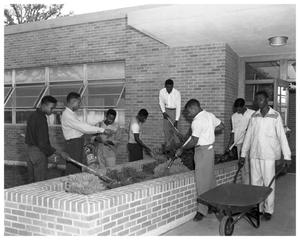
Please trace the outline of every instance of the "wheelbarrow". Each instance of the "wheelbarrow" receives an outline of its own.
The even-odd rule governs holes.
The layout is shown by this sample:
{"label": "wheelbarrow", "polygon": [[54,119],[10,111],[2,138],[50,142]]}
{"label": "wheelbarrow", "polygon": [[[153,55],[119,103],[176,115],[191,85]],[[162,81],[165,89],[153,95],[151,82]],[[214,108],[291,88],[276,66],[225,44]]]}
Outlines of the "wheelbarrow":
{"label": "wheelbarrow", "polygon": [[197,202],[206,205],[215,212],[216,216],[220,220],[219,229],[219,234],[222,236],[231,236],[234,231],[234,226],[240,219],[245,218],[253,227],[258,228],[260,225],[260,217],[259,206],[269,195],[272,191],[271,185],[275,179],[285,167],[282,167],[278,173],[274,176],[268,186],[257,186],[241,184],[237,184],[236,181],[239,172],[242,167],[243,166],[239,166],[238,170],[235,175],[233,183],[228,183],[220,185],[202,194],[197,198]]}

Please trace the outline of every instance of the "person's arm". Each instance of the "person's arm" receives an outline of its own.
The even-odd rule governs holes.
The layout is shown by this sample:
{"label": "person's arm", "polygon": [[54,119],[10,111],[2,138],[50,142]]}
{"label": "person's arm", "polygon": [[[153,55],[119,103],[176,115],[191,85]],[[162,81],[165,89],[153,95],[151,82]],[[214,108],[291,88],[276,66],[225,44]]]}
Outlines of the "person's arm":
{"label": "person's arm", "polygon": [[188,138],[184,144],[176,151],[175,156],[179,157],[182,153],[184,149],[185,150],[188,149],[193,148],[197,145],[199,138],[199,137],[201,133],[201,126],[195,124],[198,124],[193,122],[191,126],[192,135]]}
{"label": "person's arm", "polygon": [[55,153],[56,151],[56,149],[51,146],[49,139],[48,127],[47,122],[36,122],[37,136],[37,138],[38,148],[48,157]]}
{"label": "person's arm", "polygon": [[232,132],[231,130],[230,135],[227,147],[226,146],[226,151],[228,151],[230,147],[234,142],[234,128],[235,130],[234,126],[235,128],[233,117],[231,117],[231,126]]}
{"label": "person's arm", "polygon": [[287,139],[283,125],[282,120],[280,114],[276,120],[276,125],[275,125],[277,136],[279,140],[281,148],[284,158],[284,160],[288,161],[291,160],[291,153]]}
{"label": "person's arm", "polygon": [[104,133],[105,129],[104,128],[96,127],[98,126],[93,126],[87,123],[83,122],[78,119],[77,118],[68,116],[64,118],[64,124],[68,126],[85,134],[91,134],[100,133]]}
{"label": "person's arm", "polygon": [[163,97],[163,94],[161,90],[159,93],[159,102],[160,108],[163,114],[164,112],[165,114],[165,105],[163,99],[164,95]]}
{"label": "person's arm", "polygon": [[176,99],[176,113],[174,126],[177,127],[177,122],[179,121],[181,110],[181,95],[179,91],[178,90],[178,95]]}
{"label": "person's arm", "polygon": [[147,150],[151,150],[150,149],[146,144],[142,143],[144,142],[140,139],[139,134],[140,133],[134,133],[134,135],[135,141],[145,149]]}
{"label": "person's arm", "polygon": [[114,140],[113,138],[112,142],[116,147],[121,141],[121,136],[122,138],[121,131],[121,130],[119,126],[118,126],[116,130],[113,134],[114,134]]}
{"label": "person's arm", "polygon": [[215,133],[218,133],[224,130],[225,127],[223,123],[221,121],[220,124],[215,127]]}
{"label": "person's arm", "polygon": [[248,153],[249,152],[252,138],[253,126],[253,118],[251,118],[249,122],[249,123],[245,136],[243,144],[241,151],[241,158],[245,158]]}
{"label": "person's arm", "polygon": [[165,104],[163,100],[164,96],[163,97],[163,93],[161,90],[159,93],[159,103],[163,116],[165,119],[169,117],[169,116],[166,112]]}

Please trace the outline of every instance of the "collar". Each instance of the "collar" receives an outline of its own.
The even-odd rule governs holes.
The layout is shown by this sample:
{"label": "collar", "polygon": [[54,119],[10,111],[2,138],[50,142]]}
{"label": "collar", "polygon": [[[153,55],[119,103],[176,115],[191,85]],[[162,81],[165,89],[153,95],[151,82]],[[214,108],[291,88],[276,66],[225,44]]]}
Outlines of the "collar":
{"label": "collar", "polygon": [[70,112],[73,113],[75,112],[68,107],[65,107],[65,111],[66,110]]}
{"label": "collar", "polygon": [[194,120],[198,118],[201,114],[202,113],[206,111],[203,109],[201,110],[203,111],[201,111],[193,118]]}
{"label": "collar", "polygon": [[[275,119],[279,116],[277,112],[271,107],[269,105],[269,111],[267,113],[264,117],[265,118],[269,117],[271,118],[275,118]],[[261,113],[261,112],[260,108],[254,115],[254,117],[263,117]]]}

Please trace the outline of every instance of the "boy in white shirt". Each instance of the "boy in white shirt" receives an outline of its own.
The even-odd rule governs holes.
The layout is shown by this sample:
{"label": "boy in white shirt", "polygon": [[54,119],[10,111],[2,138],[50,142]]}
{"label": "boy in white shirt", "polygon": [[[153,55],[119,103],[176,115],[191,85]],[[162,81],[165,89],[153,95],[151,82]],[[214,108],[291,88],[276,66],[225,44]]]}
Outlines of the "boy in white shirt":
{"label": "boy in white shirt", "polygon": [[180,118],[181,108],[181,96],[180,92],[176,89],[174,87],[174,83],[172,79],[167,79],[165,82],[165,88],[161,89],[159,93],[159,104],[164,118],[163,125],[165,140],[166,148],[169,148],[171,144],[171,140],[173,137],[173,130],[170,124],[172,124],[166,119],[168,118],[172,121],[174,126],[177,128],[179,119]]}
{"label": "boy in white shirt", "polygon": [[[261,186],[268,186],[268,185],[275,174],[275,160],[281,160],[281,150],[284,157],[284,161],[286,166],[290,165],[291,153],[286,136],[280,114],[269,106],[268,105],[268,94],[264,91],[260,91],[255,94],[255,100],[260,109],[252,115],[244,141],[241,153],[240,164],[244,164],[246,156],[250,150],[251,183],[254,185]],[[274,189],[264,203],[260,205],[260,210],[266,220],[270,220],[274,211],[275,185],[275,180],[270,188]]]}
{"label": "boy in white shirt", "polygon": [[[197,196],[205,192],[214,187],[215,187],[216,183],[214,171],[214,150],[213,145],[215,141],[215,131],[220,131],[224,129],[223,123],[213,114],[202,109],[198,100],[194,99],[190,99],[185,106],[186,113],[188,118],[193,119],[191,127],[192,134],[186,142],[176,152],[176,156],[180,156],[184,149],[189,149],[195,147],[194,159],[195,165],[195,180],[196,184]],[[197,212],[193,220],[196,221],[200,221],[208,212],[208,207],[198,202],[198,207]]]}
{"label": "boy in white shirt", "polygon": [[[255,111],[250,109],[246,108],[245,104],[245,100],[241,98],[237,98],[234,103],[234,107],[236,111],[232,116],[231,118],[232,122],[232,130],[227,148],[225,149],[228,151],[231,145],[234,143],[237,148],[238,158],[240,158],[241,149],[242,147],[247,128],[252,115]],[[250,165],[249,161],[248,156],[246,156],[246,160],[244,165],[242,169],[241,170],[242,180],[243,184],[250,184],[250,169],[249,165]]]}
{"label": "boy in white shirt", "polygon": [[130,162],[139,160],[143,159],[143,149],[145,149],[145,152],[150,155],[151,153],[151,149],[145,145],[141,139],[140,140],[141,134],[141,129],[142,125],[146,120],[148,116],[148,113],[146,109],[142,109],[138,112],[137,116],[133,117],[130,122],[129,127],[128,146],[127,144],[128,149],[129,159]]}
{"label": "boy in white shirt", "polygon": [[[67,97],[67,105],[65,109],[62,114],[61,120],[61,124],[64,137],[66,141],[66,151],[70,156],[70,157],[79,162],[83,164],[84,156],[84,137],[83,139],[84,134],[94,134],[99,133],[110,134],[111,130],[102,128],[95,126],[93,126],[85,122],[81,121],[76,113],[76,111],[80,108],[81,100],[80,94],[74,92],[70,92]],[[81,172],[81,167],[78,166],[71,162],[67,161],[66,164],[66,175],[77,173]]]}

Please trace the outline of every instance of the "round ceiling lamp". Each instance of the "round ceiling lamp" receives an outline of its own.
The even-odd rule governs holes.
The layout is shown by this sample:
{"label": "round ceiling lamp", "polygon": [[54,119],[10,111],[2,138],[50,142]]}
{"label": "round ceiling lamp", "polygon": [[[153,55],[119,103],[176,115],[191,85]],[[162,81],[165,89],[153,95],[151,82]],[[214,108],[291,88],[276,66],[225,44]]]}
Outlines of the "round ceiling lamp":
{"label": "round ceiling lamp", "polygon": [[288,37],[284,36],[274,36],[276,37],[272,37],[268,39],[269,41],[270,46],[283,46],[287,44]]}

